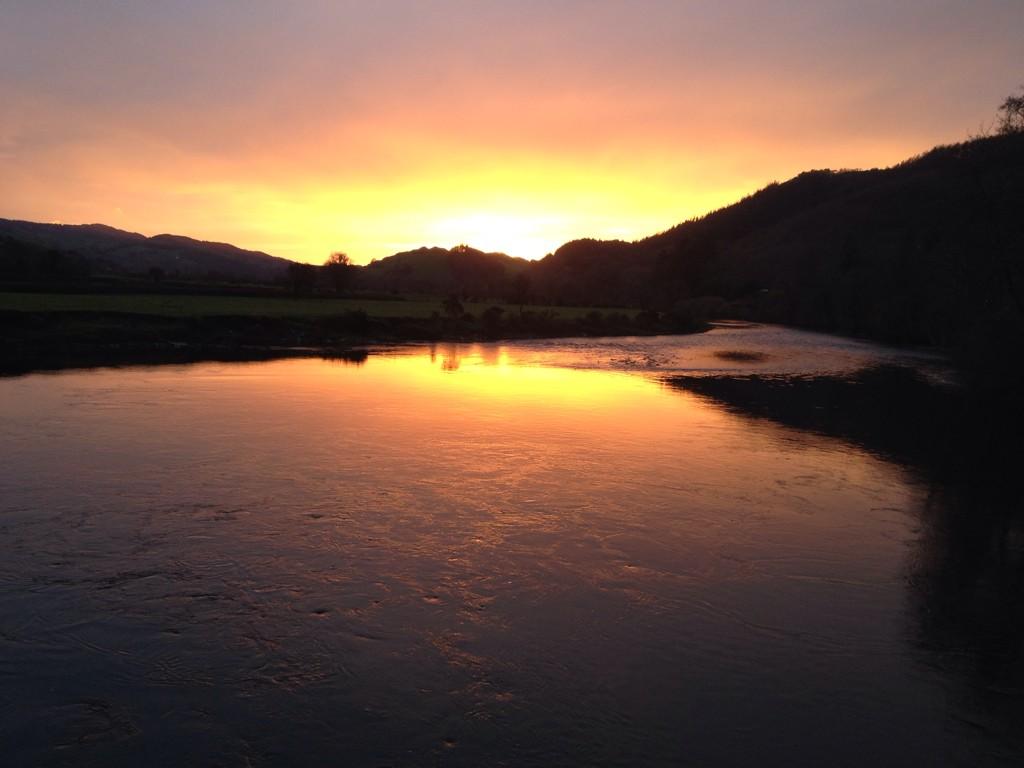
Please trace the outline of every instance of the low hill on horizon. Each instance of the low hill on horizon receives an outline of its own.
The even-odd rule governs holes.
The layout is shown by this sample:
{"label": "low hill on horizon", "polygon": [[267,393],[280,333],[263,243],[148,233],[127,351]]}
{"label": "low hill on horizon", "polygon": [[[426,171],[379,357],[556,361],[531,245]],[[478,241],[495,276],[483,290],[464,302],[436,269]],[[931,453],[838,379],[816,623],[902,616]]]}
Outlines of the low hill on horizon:
{"label": "low hill on horizon", "polygon": [[[736,203],[635,242],[582,239],[568,242],[538,262],[462,247],[409,250],[351,270],[342,290],[372,293],[458,295],[470,299],[581,306],[636,307],[677,315],[683,328],[699,317],[726,316],[782,323],[905,344],[928,344],[964,350],[988,347],[987,355],[1001,364],[1016,355],[998,351],[1024,342],[1024,132],[977,139],[937,148],[889,168],[866,170],[814,170],[766,187]],[[100,225],[64,226],[0,220],[0,257],[28,247],[72,254],[71,269],[81,259],[142,273],[155,266],[171,275],[218,276],[285,285],[296,263],[259,252],[167,234],[149,238]],[[318,292],[330,281],[307,282]]]}
{"label": "low hill on horizon", "polygon": [[360,269],[359,286],[370,290],[403,293],[446,295],[454,293],[490,298],[503,297],[516,277],[530,269],[531,261],[495,252],[484,252],[466,245],[460,245],[449,249],[438,247],[425,247],[396,254],[373,262]]}
{"label": "low hill on horizon", "polygon": [[13,249],[15,244],[22,244],[35,251],[64,253],[86,260],[96,267],[141,274],[156,268],[170,276],[197,277],[265,282],[285,279],[290,261],[263,252],[247,250],[225,243],[203,241],[179,235],[163,234],[150,237],[100,224],[71,225],[38,223],[0,218],[0,254]]}

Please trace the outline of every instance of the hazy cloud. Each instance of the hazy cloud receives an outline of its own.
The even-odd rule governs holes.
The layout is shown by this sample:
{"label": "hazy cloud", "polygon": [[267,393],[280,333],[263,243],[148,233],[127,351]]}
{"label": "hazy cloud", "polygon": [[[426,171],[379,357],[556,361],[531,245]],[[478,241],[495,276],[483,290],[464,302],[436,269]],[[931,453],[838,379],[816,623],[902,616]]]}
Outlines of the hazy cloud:
{"label": "hazy cloud", "polygon": [[[481,221],[502,211],[470,209],[475,199],[511,208],[526,222],[533,197],[567,214],[541,227],[553,241],[602,232],[574,229],[607,220],[607,229],[640,235],[654,222],[666,226],[803,167],[885,165],[936,143],[960,140],[992,114],[998,102],[1024,79],[1024,4],[1016,0],[871,2],[607,2],[588,0],[312,2],[226,1],[5,0],[0,42],[0,215],[47,220],[104,220],[115,207],[124,209],[120,223],[142,231],[173,230],[312,259],[341,246],[361,260],[386,254],[393,244],[440,235],[430,221]],[[607,207],[590,218],[577,211],[580,198]],[[599,201],[584,186],[596,183],[614,186]]]}

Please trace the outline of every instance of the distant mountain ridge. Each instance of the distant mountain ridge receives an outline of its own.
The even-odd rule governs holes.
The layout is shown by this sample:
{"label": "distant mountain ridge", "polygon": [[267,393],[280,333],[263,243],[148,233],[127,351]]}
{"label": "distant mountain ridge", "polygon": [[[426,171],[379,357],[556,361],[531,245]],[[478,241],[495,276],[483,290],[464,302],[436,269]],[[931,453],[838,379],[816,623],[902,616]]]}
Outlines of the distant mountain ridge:
{"label": "distant mountain ridge", "polygon": [[220,277],[228,279],[266,282],[285,278],[291,261],[262,252],[242,249],[226,243],[202,241],[178,235],[163,234],[150,237],[100,224],[73,225],[37,223],[17,220],[0,219],[0,237],[39,248],[75,254],[100,266],[107,265],[129,272],[144,273],[151,269],[159,269],[170,275],[190,277]]}
{"label": "distant mountain ridge", "polygon": [[[810,170],[782,183],[773,183],[736,203],[635,242],[582,239],[569,242],[535,263],[464,246],[410,250],[352,270],[345,290],[399,294],[457,295],[480,300],[607,307],[638,307],[675,316],[683,328],[702,317],[725,316],[784,323],[899,343],[930,344],[967,351],[985,348],[994,365],[1018,359],[1001,351],[1024,343],[1024,133],[983,138],[937,148],[890,168],[853,171]],[[257,252],[167,234],[149,238],[100,225],[66,226],[0,220],[0,258],[21,242],[71,252],[91,260],[138,272],[154,267],[185,275],[225,275],[237,280],[287,281],[293,262]]]}

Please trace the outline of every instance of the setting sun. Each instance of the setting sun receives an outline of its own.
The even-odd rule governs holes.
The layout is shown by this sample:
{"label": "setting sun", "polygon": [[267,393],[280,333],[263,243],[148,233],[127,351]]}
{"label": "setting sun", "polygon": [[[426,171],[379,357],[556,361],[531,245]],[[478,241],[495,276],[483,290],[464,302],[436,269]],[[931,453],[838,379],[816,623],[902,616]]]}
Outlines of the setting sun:
{"label": "setting sun", "polygon": [[[467,245],[536,260],[576,237],[639,239],[810,168],[887,166],[937,143],[966,136],[1008,87],[1019,52],[1015,8],[986,3],[987,11],[917,12],[915,3],[856,13],[833,5],[771,6],[746,0],[722,6],[653,2],[640,11],[625,4],[566,2],[542,6],[445,0],[426,6],[395,1],[378,8],[316,2],[291,5],[284,20],[275,4],[197,6],[173,21],[157,4],[98,2],[91,9],[19,2],[5,9],[0,41],[0,217],[108,225],[142,234],[184,233],[314,264],[343,249],[359,264],[423,246]],[[827,68],[817,47],[792,43],[805,28],[831,42]],[[945,27],[960,22],[973,32],[950,36]],[[880,37],[871,20],[882,14],[887,32]]]}
{"label": "setting sun", "polygon": [[457,216],[439,218],[431,229],[432,242],[447,243],[463,242],[485,251],[501,251],[513,256],[536,258],[538,254],[551,252],[561,244],[560,236],[565,230],[565,224],[557,217],[546,219],[539,214],[535,217],[488,213],[471,213]]}

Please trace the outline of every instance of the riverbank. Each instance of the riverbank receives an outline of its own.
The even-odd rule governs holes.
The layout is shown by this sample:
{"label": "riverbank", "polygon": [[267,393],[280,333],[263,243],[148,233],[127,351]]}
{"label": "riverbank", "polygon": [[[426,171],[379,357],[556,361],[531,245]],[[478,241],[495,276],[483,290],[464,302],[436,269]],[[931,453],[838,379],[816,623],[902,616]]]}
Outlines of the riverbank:
{"label": "riverbank", "polygon": [[703,320],[685,319],[649,311],[566,307],[518,307],[482,304],[454,305],[428,301],[380,301],[293,299],[252,299],[247,297],[115,296],[38,294],[0,294],[0,372],[9,374],[37,370],[133,362],[259,359],[313,354],[331,356],[350,354],[353,349],[380,344],[439,341],[486,341],[589,336],[625,336],[697,332],[707,327]]}

